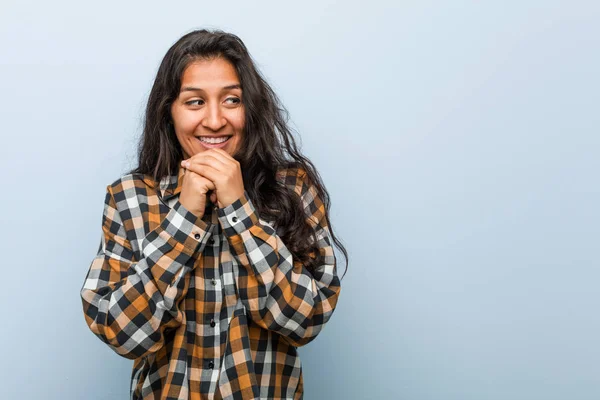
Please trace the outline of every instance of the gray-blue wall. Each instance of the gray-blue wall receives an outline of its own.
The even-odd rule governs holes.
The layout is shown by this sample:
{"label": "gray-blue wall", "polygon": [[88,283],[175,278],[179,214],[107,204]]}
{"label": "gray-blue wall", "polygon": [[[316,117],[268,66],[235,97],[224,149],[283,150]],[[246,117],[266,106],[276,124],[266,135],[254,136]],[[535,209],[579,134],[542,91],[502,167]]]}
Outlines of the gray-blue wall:
{"label": "gray-blue wall", "polygon": [[1,222],[2,319],[0,337],[2,351],[0,399],[126,399],[131,362],[116,355],[86,328],[78,292],[99,243],[104,188],[133,165],[142,112],[157,66],[169,46],[184,33],[199,27],[223,28],[239,35],[290,111],[294,127],[301,133],[304,152],[316,163],[332,196],[332,224],[350,251],[351,263],[334,317],[316,341],[300,349],[305,373],[306,399],[510,400],[600,399],[599,291],[600,189],[599,185],[600,113],[600,4],[592,1],[443,1],[183,2],[3,2],[0,6],[0,94],[2,191]]}

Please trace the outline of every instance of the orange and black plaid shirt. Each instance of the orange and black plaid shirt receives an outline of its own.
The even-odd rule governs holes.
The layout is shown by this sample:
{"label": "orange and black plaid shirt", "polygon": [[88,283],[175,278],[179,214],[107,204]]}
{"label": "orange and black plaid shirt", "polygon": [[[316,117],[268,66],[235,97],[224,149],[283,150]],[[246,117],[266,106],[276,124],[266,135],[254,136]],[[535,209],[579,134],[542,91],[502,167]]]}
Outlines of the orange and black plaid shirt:
{"label": "orange and black plaid shirt", "polygon": [[325,261],[312,274],[298,261],[294,259],[272,224],[261,219],[247,193],[230,205],[220,209],[209,201],[204,215],[198,218],[178,201],[185,170],[180,166],[177,175],[167,176],[156,185],[148,176],[129,173],[107,186],[102,219],[102,238],[97,254],[91,263],[81,291],[85,320],[92,332],[121,356],[134,360],[130,387],[131,399],[303,399],[302,367],[296,348],[313,340],[331,317],[337,303],[341,287],[324,206],[314,187],[307,184],[305,171],[297,168],[280,169],[276,178],[300,196],[309,223],[315,229],[320,251]]}

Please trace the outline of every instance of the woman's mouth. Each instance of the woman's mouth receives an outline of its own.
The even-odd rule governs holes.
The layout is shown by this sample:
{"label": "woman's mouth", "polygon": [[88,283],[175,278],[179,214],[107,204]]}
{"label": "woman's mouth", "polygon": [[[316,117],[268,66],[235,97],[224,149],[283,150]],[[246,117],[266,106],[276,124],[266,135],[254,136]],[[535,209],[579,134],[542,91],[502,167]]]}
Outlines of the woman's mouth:
{"label": "woman's mouth", "polygon": [[231,136],[212,137],[208,136],[199,136],[201,137],[197,137],[197,138],[204,147],[209,148],[221,148],[225,146],[228,141],[231,137]]}

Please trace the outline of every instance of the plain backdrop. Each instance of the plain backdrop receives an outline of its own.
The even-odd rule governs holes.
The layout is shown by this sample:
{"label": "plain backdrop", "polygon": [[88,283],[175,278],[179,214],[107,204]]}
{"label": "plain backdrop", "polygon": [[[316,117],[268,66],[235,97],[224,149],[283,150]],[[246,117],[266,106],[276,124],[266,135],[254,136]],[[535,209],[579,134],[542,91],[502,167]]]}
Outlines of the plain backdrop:
{"label": "plain backdrop", "polygon": [[305,399],[514,400],[579,400],[600,398],[599,290],[600,189],[598,180],[600,139],[600,4],[593,1],[454,1],[170,2],[3,1],[0,6],[1,231],[1,399],[127,399],[132,362],[117,355],[91,333],[84,322],[79,291],[99,243],[105,187],[134,166],[145,102],[162,56],[181,35],[198,28],[220,28],[239,35],[288,110],[305,154],[316,164],[332,197],[331,218],[333,228],[348,248],[351,262],[334,316],[317,339],[299,350],[304,367]]}

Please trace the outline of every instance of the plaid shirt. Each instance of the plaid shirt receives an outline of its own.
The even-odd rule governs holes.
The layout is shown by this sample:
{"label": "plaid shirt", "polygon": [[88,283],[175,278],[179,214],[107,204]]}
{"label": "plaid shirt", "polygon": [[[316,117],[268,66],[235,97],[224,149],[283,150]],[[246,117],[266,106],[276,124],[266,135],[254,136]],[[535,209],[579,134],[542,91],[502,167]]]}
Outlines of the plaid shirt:
{"label": "plaid shirt", "polygon": [[230,205],[220,209],[208,201],[206,212],[200,219],[184,207],[178,200],[185,170],[180,166],[178,173],[160,181],[158,191],[149,176],[129,173],[107,187],[102,218],[102,238],[97,254],[91,263],[81,293],[85,320],[92,332],[121,356],[134,360],[130,386],[131,399],[303,399],[302,367],[296,348],[313,340],[332,316],[341,290],[324,205],[312,185],[306,185],[304,170],[291,168],[278,171],[277,178],[300,196],[309,223],[317,233],[318,245],[326,261],[312,274],[298,261],[294,259],[272,225],[260,219],[247,193]]}

